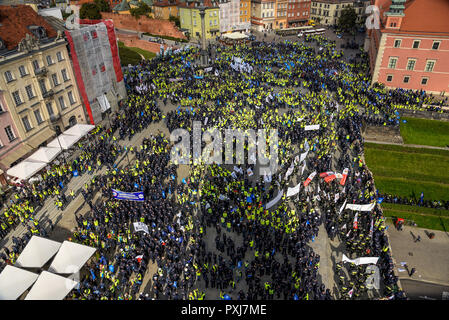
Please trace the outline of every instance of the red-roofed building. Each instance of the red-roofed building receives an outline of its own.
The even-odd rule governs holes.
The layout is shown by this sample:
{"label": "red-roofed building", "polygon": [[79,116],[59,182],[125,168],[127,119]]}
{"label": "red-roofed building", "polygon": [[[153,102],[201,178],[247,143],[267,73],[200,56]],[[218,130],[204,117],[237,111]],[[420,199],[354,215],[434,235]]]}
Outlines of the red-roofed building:
{"label": "red-roofed building", "polygon": [[379,29],[374,28],[367,31],[369,39],[366,48],[369,53],[372,78],[373,83],[383,83],[388,87],[395,88],[399,87],[407,89],[424,90],[428,93],[445,95],[449,95],[449,0],[372,0],[372,4],[378,7],[380,11],[380,20]]}
{"label": "red-roofed building", "polygon": [[12,166],[44,144],[69,127],[77,123],[85,123],[86,119],[66,45],[65,39],[44,18],[40,16],[29,5],[15,5],[13,6],[0,6],[0,102],[1,106],[0,117],[0,151],[0,169],[5,172]]}

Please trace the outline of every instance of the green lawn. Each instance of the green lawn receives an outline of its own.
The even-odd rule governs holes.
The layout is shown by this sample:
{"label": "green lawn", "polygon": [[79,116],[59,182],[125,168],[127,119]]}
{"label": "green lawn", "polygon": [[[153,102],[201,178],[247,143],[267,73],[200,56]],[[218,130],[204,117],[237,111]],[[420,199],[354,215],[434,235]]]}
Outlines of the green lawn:
{"label": "green lawn", "polygon": [[406,119],[407,123],[400,122],[400,132],[405,144],[413,144],[435,146],[442,147],[446,147],[446,145],[449,145],[449,122],[414,118],[410,118],[404,117],[402,120]]}
{"label": "green lawn", "polygon": [[398,204],[382,203],[381,206],[386,217],[398,217],[414,221],[420,228],[424,228],[436,230],[447,231],[449,230],[449,210],[434,209],[415,206],[401,205]]}
{"label": "green lawn", "polygon": [[134,65],[138,63],[142,60],[140,54],[146,58],[144,59],[150,59],[154,58],[157,54],[135,47],[129,47],[125,46],[123,42],[119,41],[118,42],[119,52],[121,63],[121,64],[126,66],[130,64]]}
{"label": "green lawn", "polygon": [[421,192],[424,192],[424,196],[426,200],[449,200],[449,151],[439,150],[403,147],[394,145],[386,145],[367,143],[365,146],[365,158],[368,166],[373,173],[377,189],[382,193],[387,193],[419,199]]}

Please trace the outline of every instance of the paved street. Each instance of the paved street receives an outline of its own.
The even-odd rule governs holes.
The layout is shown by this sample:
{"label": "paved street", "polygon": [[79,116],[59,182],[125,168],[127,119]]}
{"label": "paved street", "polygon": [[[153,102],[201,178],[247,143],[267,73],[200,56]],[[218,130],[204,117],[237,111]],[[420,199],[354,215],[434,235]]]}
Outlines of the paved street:
{"label": "paved street", "polygon": [[[449,235],[447,232],[431,230],[408,226],[403,226],[403,231],[399,231],[390,223],[387,233],[389,238],[392,251],[392,255],[395,261],[395,271],[400,279],[409,279],[449,286]],[[409,268],[416,268],[416,271],[410,278],[401,263],[401,262],[405,262]],[[434,233],[435,237],[431,239],[426,235],[430,232]],[[414,239],[420,235],[421,241],[415,243]],[[416,292],[413,288],[412,292]]]}

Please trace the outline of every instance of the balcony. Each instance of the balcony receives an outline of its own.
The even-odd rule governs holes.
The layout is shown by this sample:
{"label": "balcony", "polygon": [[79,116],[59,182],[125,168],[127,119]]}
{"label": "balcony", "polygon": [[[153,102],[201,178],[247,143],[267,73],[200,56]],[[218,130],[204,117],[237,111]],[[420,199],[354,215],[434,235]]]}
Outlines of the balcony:
{"label": "balcony", "polygon": [[35,71],[34,72],[36,76],[46,76],[47,74],[47,69],[46,67],[42,67],[42,68],[35,69]]}
{"label": "balcony", "polygon": [[43,98],[45,99],[50,98],[54,96],[54,92],[53,89],[51,89],[43,93]]}

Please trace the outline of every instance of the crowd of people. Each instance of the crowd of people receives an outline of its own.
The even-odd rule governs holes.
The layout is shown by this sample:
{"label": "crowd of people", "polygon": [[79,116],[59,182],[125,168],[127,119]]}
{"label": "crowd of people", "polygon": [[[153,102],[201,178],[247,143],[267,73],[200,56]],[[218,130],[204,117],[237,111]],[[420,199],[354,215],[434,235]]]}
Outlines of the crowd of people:
{"label": "crowd of people", "polygon": [[[208,47],[208,56],[212,62],[208,70],[197,66],[200,52],[195,46],[125,69],[125,79],[128,95],[121,112],[113,115],[109,128],[98,127],[68,160],[53,165],[43,172],[41,182],[21,185],[2,213],[2,238],[20,222],[30,229],[21,239],[14,239],[13,249],[4,248],[2,267],[7,263],[13,263],[32,235],[49,236],[47,232],[34,217],[47,199],[53,197],[57,206],[63,208],[68,200],[64,193],[73,176],[106,168],[105,172],[97,175],[80,191],[89,207],[87,214],[76,216],[77,228],[69,239],[98,249],[83,270],[81,282],[67,297],[73,299],[294,299],[355,299],[380,298],[401,299],[406,297],[397,285],[381,210],[379,206],[368,212],[356,212],[344,209],[344,203],[365,204],[377,202],[378,197],[371,174],[362,159],[363,151],[362,123],[397,126],[398,109],[420,110],[433,100],[424,93],[370,85],[365,54],[360,53],[354,62],[348,63],[335,43],[322,36],[310,36],[305,43],[288,41],[276,42],[252,41],[248,45]],[[153,123],[161,123],[171,132],[181,127],[192,133],[193,121],[199,121],[206,128],[247,130],[277,129],[280,171],[268,176],[258,174],[259,165],[245,163],[234,165],[223,164],[189,163],[187,176],[180,175],[183,164],[171,161],[174,143],[169,136],[158,131],[146,136],[140,145],[123,148],[119,142],[126,142]],[[344,244],[343,253],[351,259],[362,256],[380,257],[377,265],[382,286],[376,292],[367,288],[368,266],[334,261],[336,289],[327,287],[319,279],[321,258],[311,244],[323,235],[319,229],[325,230],[332,241],[337,240]],[[306,188],[302,183],[311,173],[340,172],[349,168],[346,184],[340,184],[338,179],[326,181],[317,175]],[[143,192],[146,201],[115,200],[112,189],[130,192]],[[252,71],[239,71],[230,66],[237,57],[252,67]],[[133,162],[117,166],[116,161],[124,152],[132,155]],[[300,184],[298,196],[286,197],[287,190]],[[267,203],[282,192],[284,196],[273,206],[267,209]],[[147,226],[149,231],[136,231],[134,225],[137,221]],[[306,130],[305,125],[319,125],[318,130]],[[300,154],[307,154],[301,163],[296,160]],[[99,192],[99,201],[92,201]],[[243,142],[246,151],[250,147]]]}

